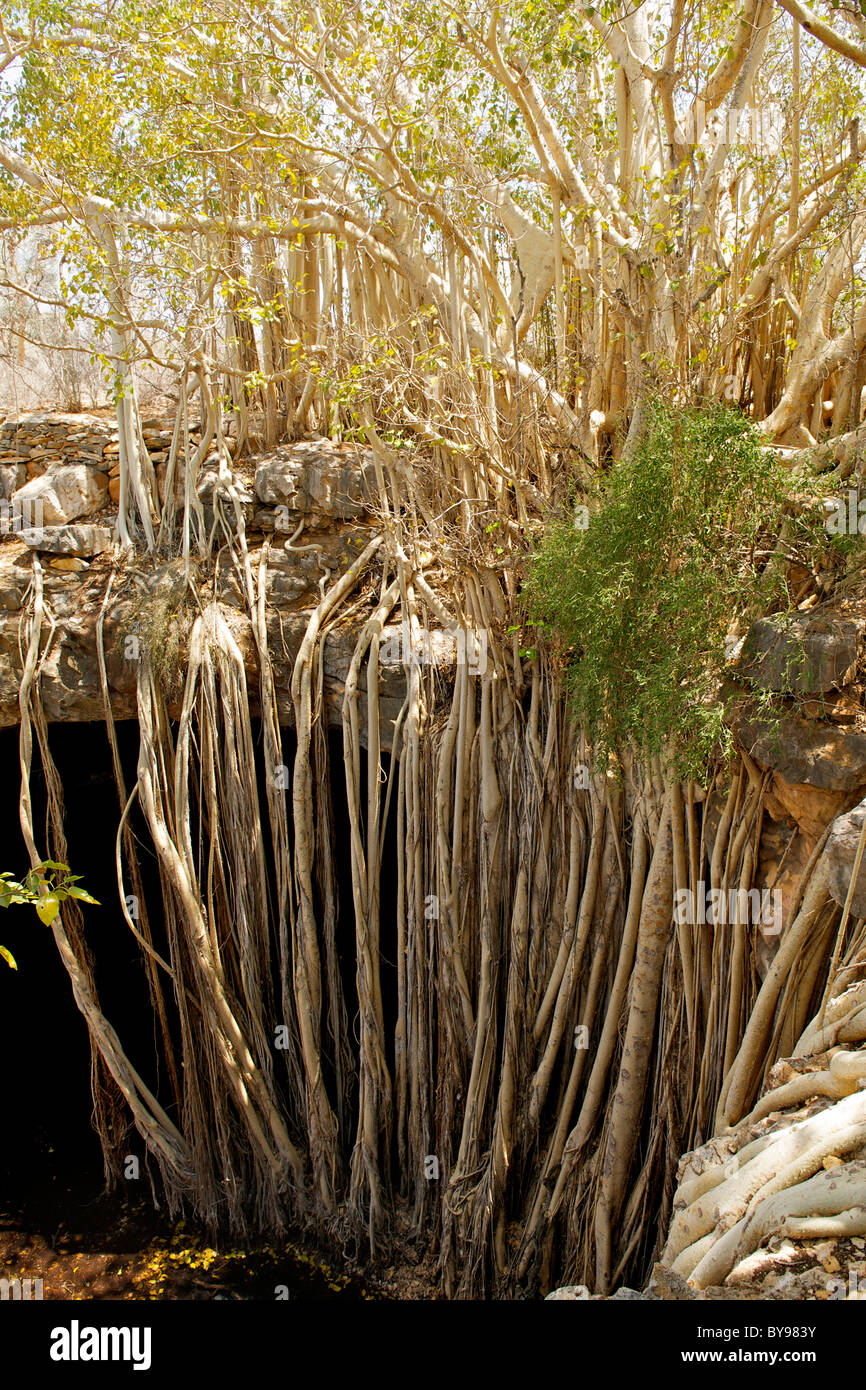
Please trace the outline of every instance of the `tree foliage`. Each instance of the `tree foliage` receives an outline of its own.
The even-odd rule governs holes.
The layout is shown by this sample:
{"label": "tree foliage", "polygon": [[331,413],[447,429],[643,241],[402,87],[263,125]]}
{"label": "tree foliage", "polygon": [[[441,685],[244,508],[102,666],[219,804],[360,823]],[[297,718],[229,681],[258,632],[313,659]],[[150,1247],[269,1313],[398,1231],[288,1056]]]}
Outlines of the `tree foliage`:
{"label": "tree foliage", "polygon": [[[638,439],[652,394],[687,402],[709,396],[741,404],[769,437],[799,447],[858,426],[866,326],[860,259],[864,241],[861,37],[856,16],[834,11],[827,32],[761,0],[712,5],[513,3],[503,5],[333,1],[297,12],[274,5],[143,0],[62,6],[34,0],[16,9],[4,34],[6,79],[0,116],[0,215],[10,237],[47,227],[63,260],[66,315],[115,337],[100,357],[122,400],[135,395],[136,363],[154,361],[208,394],[243,441],[250,409],[264,411],[266,434],[352,429],[370,408],[418,448],[431,424],[430,384],[442,353],[506,414],[508,396],[539,412],[558,441],[597,462]],[[132,431],[120,539],[158,506]],[[362,399],[341,389],[352,367],[371,367],[383,332],[393,351]],[[459,420],[434,422],[439,437],[465,443]]]}
{"label": "tree foliage", "polygon": [[[711,751],[730,742],[719,694],[730,654],[726,639],[761,614],[790,601],[784,567],[775,548],[790,502],[790,477],[770,450],[763,449],[758,431],[737,411],[717,405],[681,412],[656,404],[638,449],[600,478],[590,510],[552,521],[534,559],[525,592],[528,610],[566,646],[573,706],[600,750],[630,742],[652,754],[671,756],[684,776],[700,776]],[[811,517],[799,516],[784,558],[808,557],[828,546],[817,504]]]}
{"label": "tree foliage", "polygon": [[[50,925],[56,918],[64,901],[71,898],[80,901],[98,905],[96,899],[80,886],[81,875],[71,875],[67,865],[50,860],[44,860],[30,869],[22,881],[15,880],[10,873],[0,873],[0,907],[8,907],[22,904],[32,904],[43,925]],[[0,945],[0,955],[12,969],[17,969],[17,963],[7,948]]]}

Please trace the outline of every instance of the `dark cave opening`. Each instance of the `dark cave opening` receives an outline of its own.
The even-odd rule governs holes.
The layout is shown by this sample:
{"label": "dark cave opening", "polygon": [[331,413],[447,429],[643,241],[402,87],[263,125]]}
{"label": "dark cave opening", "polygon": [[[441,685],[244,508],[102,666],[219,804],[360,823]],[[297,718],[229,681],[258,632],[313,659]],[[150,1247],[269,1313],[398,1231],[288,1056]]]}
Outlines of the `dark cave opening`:
{"label": "dark cave opening", "polygon": [[[4,1083],[5,1139],[0,1159],[5,1205],[26,1204],[46,1193],[78,1189],[98,1192],[104,1182],[100,1145],[91,1123],[90,1050],[87,1029],[51,934],[28,905],[0,912],[0,940],[14,955],[19,969],[0,969],[0,1007],[7,1047]],[[120,812],[106,730],[101,723],[49,725],[49,742],[63,787],[69,864],[101,905],[84,907],[85,935],[94,958],[100,1004],[133,1064],[168,1109],[172,1109],[141,951],[122,916],[117,889],[115,843]],[[357,1032],[356,952],[350,865],[349,822],[340,731],[329,732],[330,782],[338,911],[336,943],[353,1047]],[[396,960],[396,795],[392,798],[384,842],[381,912],[381,971],[389,1065],[393,1065],[393,1039],[397,1005]],[[18,729],[0,730],[0,756],[9,772],[10,790],[0,806],[1,868],[18,876],[28,868],[18,817]],[[156,857],[137,805],[130,815],[138,846],[144,894],[157,949],[162,950],[161,892]],[[139,741],[137,723],[117,723],[118,744],[128,789],[135,783]],[[36,749],[31,782],[37,844],[47,854],[45,785]],[[259,724],[254,720],[260,805],[267,847],[265,780]],[[128,1153],[143,1155],[143,1143],[129,1118]],[[294,732],[283,730],[284,755],[290,767],[294,754]],[[366,753],[362,750],[361,785],[366,786]],[[388,773],[389,759],[383,754],[383,772]]]}

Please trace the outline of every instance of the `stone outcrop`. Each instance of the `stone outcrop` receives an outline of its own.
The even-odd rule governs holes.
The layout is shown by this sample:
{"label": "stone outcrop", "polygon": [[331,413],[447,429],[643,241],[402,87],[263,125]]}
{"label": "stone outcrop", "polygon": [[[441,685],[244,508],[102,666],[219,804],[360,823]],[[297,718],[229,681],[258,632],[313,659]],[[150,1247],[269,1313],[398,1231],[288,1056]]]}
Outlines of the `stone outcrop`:
{"label": "stone outcrop", "polygon": [[782,694],[819,694],[841,689],[853,672],[861,647],[863,624],[851,620],[797,614],[794,618],[789,615],[774,615],[760,619],[753,624],[743,645],[738,670],[760,688]]}
{"label": "stone outcrop", "polygon": [[19,538],[27,547],[43,553],[75,556],[83,558],[91,558],[110,549],[112,544],[111,530],[104,526],[77,524],[79,525],[49,526],[22,529],[18,534]]}
{"label": "stone outcrop", "polygon": [[[766,801],[771,815],[792,820],[810,837],[816,838],[845,802],[866,786],[866,722],[859,691],[853,701],[841,691],[856,678],[863,662],[866,621],[859,613],[826,612],[771,615],[753,623],[739,649],[733,668],[739,681],[779,697],[772,715],[757,714],[753,700],[744,698],[734,710],[732,726],[738,744],[762,770],[773,774]],[[795,708],[786,708],[792,696],[801,698]]]}
{"label": "stone outcrop", "polygon": [[43,525],[63,525],[98,509],[107,501],[108,485],[106,476],[97,470],[82,464],[59,464],[26,483],[12,494],[11,501],[25,521],[37,527]]}
{"label": "stone outcrop", "polygon": [[[30,502],[30,509],[8,510],[0,533],[0,727],[17,723],[21,656],[18,620],[31,577],[33,551],[41,557],[46,596],[58,625],[42,666],[41,687],[48,720],[90,721],[104,718],[97,652],[96,627],[113,561],[111,483],[119,471],[114,423],[96,416],[30,416],[5,423],[0,430],[0,466],[15,474],[12,504]],[[290,690],[294,661],[310,617],[327,583],[344,572],[371,537],[373,521],[370,509],[371,456],[366,451],[322,439],[305,441],[235,466],[233,484],[246,518],[251,565],[257,571],[264,543],[268,545],[267,625],[281,721],[291,726],[294,716]],[[136,663],[143,646],[156,653],[166,680],[183,672],[191,612],[186,611],[181,564],[142,559],[117,571],[104,622],[104,640],[111,707],[117,719],[136,717]],[[243,596],[234,569],[221,563],[216,593],[246,660],[253,713],[257,712],[258,663]],[[340,726],[343,688],[358,629],[337,627],[324,641],[325,696],[329,723]],[[406,690],[401,663],[384,659],[401,637],[387,632],[380,669],[380,703],[386,743]],[[162,490],[171,429],[152,420],[143,429]],[[206,462],[198,487],[207,525],[212,524],[220,483],[216,459]],[[176,713],[181,689],[173,687],[169,710]],[[42,501],[41,526],[39,521],[32,504]]]}
{"label": "stone outcrop", "polygon": [[[855,808],[834,820],[827,843],[827,851],[830,862],[830,892],[836,902],[844,906],[847,895],[866,814],[866,801],[861,801]],[[863,853],[849,910],[853,920],[866,918],[866,852]]]}
{"label": "stone outcrop", "polygon": [[747,719],[734,723],[737,741],[761,767],[771,770],[787,783],[834,792],[852,792],[866,785],[866,733],[861,733],[827,723],[816,723],[792,712],[776,721]]}
{"label": "stone outcrop", "polygon": [[[762,777],[764,818],[756,881],[781,893],[783,918],[787,922],[804,867],[830,822],[848,810],[866,794],[866,720],[859,688],[846,683],[856,681],[863,658],[864,621],[860,614],[774,615],[752,624],[732,665],[740,684],[731,705],[731,723],[737,747],[749,758],[753,773]],[[763,979],[779,945],[778,936],[758,941],[756,963]],[[757,710],[755,697],[742,693],[750,685],[776,695],[769,711]],[[847,887],[840,844],[837,880]]]}
{"label": "stone outcrop", "polygon": [[360,517],[369,510],[373,489],[373,462],[371,453],[359,451],[352,446],[323,445],[324,441],[311,441],[281,448],[258,463],[255,472],[255,493],[260,502],[288,509],[298,518],[313,524],[331,521],[350,521]]}

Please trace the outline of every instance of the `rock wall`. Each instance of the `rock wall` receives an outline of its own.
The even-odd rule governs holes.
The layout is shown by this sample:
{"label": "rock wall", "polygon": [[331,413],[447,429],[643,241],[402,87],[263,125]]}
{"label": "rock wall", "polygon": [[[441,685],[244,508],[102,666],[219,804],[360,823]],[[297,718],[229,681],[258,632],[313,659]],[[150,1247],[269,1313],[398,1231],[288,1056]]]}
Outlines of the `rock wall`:
{"label": "rock wall", "polygon": [[[734,738],[752,777],[763,780],[763,820],[758,867],[758,884],[781,894],[783,920],[788,921],[803,870],[831,821],[859,804],[866,793],[866,710],[862,677],[866,663],[866,604],[850,600],[837,606],[823,605],[820,611],[762,619],[753,624],[731,666],[737,684],[727,692]],[[759,949],[759,971],[764,975],[778,947],[778,936],[766,936]],[[762,692],[769,703],[758,707],[754,690]]]}
{"label": "rock wall", "polygon": [[[35,550],[42,559],[47,599],[59,624],[43,667],[42,690],[49,719],[96,720],[103,717],[96,648],[96,625],[112,566],[112,541],[119,474],[117,433],[112,415],[40,413],[6,419],[0,427],[0,726],[16,723],[21,660],[18,628]],[[866,721],[860,677],[864,659],[866,610],[849,609],[762,619],[754,624],[732,659],[734,733],[755,775],[766,777],[759,882],[779,889],[787,905],[810,853],[831,818],[855,806],[866,792]],[[244,509],[252,563],[256,569],[264,542],[269,544],[267,619],[282,719],[291,724],[290,674],[304,630],[326,582],[342,573],[372,534],[371,456],[361,448],[320,439],[304,441],[234,464],[234,481]],[[177,565],[142,560],[117,572],[104,623],[111,702],[117,718],[135,715],[135,645],[126,639],[159,640],[159,624],[170,625],[183,596]],[[257,671],[245,608],[235,574],[223,563],[216,587],[248,663],[254,707]],[[342,626],[325,645],[326,695],[330,720],[340,724],[339,704],[355,634]],[[163,498],[171,430],[169,420],[149,419],[142,428]],[[386,719],[398,711],[405,690],[400,663],[381,661],[381,693]],[[219,462],[215,456],[205,461],[198,494],[207,519],[211,522]],[[756,710],[747,692],[756,688],[778,698],[773,719]],[[184,658],[182,633],[172,656],[179,668]],[[765,969],[777,943],[768,940],[762,954]],[[447,649],[438,664],[448,666]]]}
{"label": "rock wall", "polygon": [[[112,541],[119,470],[116,426],[109,414],[53,415],[43,413],[9,418],[0,427],[0,726],[17,723],[21,656],[18,622],[32,574],[31,554],[40,554],[47,598],[58,625],[41,673],[43,694],[49,720],[98,720],[104,717],[97,661],[96,625],[114,563]],[[779,889],[786,912],[804,866],[829,821],[856,806],[866,793],[866,721],[861,680],[866,644],[866,611],[851,603],[844,608],[762,619],[754,624],[732,658],[734,733],[753,775],[765,780],[764,819],[757,883]],[[302,637],[325,584],[344,571],[372,535],[372,458],[363,449],[318,438],[235,463],[234,482],[243,507],[253,568],[268,543],[267,621],[282,719],[292,723],[291,671]],[[105,645],[112,706],[117,717],[135,717],[136,642],[156,643],[165,665],[183,666],[183,583],[177,564],[140,560],[117,570],[105,618]],[[254,647],[236,574],[223,562],[217,576],[217,590],[248,663],[253,708],[257,682]],[[339,725],[342,688],[357,631],[341,626],[324,645],[328,718]],[[172,430],[169,420],[149,419],[142,426],[162,496]],[[380,661],[380,691],[386,722],[398,712],[405,691],[400,661]],[[207,521],[213,520],[214,492],[220,485],[216,455],[205,461],[198,492]],[[775,698],[773,717],[754,707],[755,689]],[[770,935],[762,947],[761,969],[765,971],[778,943]],[[202,575],[202,601],[211,595]],[[437,662],[448,666],[447,648]]]}
{"label": "rock wall", "polygon": [[[97,655],[97,623],[114,563],[112,536],[116,518],[117,434],[110,420],[90,415],[31,415],[7,421],[0,428],[0,627],[0,727],[18,723],[18,688],[22,671],[19,624],[36,552],[43,568],[45,595],[57,626],[42,667],[42,693],[48,720],[101,720],[104,716]],[[291,673],[300,642],[326,583],[345,571],[374,533],[369,490],[372,458],[359,448],[318,439],[284,447],[265,457],[248,459],[234,467],[234,482],[243,503],[251,562],[255,574],[265,542],[269,548],[266,616],[281,718],[292,724]],[[143,645],[155,652],[168,682],[182,671],[185,656],[185,587],[180,563],[141,559],[117,568],[103,625],[111,706],[116,718],[134,718],[137,663]],[[235,572],[224,557],[216,576],[216,592],[248,663],[251,702],[255,711],[258,672],[246,609]],[[330,633],[324,647],[325,695],[330,722],[339,725],[343,684],[360,624]],[[380,662],[380,695],[386,738],[405,696],[402,664]],[[167,422],[147,421],[143,432],[162,484],[171,432]],[[212,522],[218,460],[213,457],[205,463],[198,494],[207,520]],[[213,578],[201,575],[201,602],[211,599]]]}
{"label": "rock wall", "polygon": [[[34,413],[7,418],[0,427],[0,499],[10,499],[17,490],[48,472],[65,467],[81,468],[102,476],[93,479],[93,484],[107,494],[106,500],[117,501],[119,494],[119,454],[118,433],[112,415]],[[158,475],[165,469],[172,432],[166,420],[150,419],[143,422],[143,435]],[[190,428],[191,441],[197,442],[200,428],[194,422]]]}

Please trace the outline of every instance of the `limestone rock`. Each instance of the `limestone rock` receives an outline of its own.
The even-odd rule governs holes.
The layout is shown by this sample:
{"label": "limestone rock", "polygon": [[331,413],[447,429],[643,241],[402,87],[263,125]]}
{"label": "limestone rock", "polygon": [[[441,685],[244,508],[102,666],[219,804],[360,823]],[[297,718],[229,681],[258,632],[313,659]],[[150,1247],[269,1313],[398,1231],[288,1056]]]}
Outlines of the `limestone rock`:
{"label": "limestone rock", "polygon": [[758,619],[751,627],[745,641],[738,669],[761,688],[781,693],[818,694],[841,688],[850,669],[856,663],[861,636],[860,624],[847,620],[805,616],[774,615]]}
{"label": "limestone rock", "polygon": [[21,539],[29,548],[52,554],[89,558],[111,548],[111,532],[107,527],[85,524],[64,526],[47,526],[39,528],[25,528],[18,533]]}
{"label": "limestone rock", "polygon": [[88,566],[87,561],[79,557],[66,555],[61,555],[57,556],[52,556],[48,563],[52,569],[62,572],[73,573],[78,573],[87,570]]}
{"label": "limestone rock", "polygon": [[[830,863],[830,892],[835,901],[843,906],[847,894],[857,848],[866,813],[866,799],[849,812],[836,818],[832,826],[826,848]],[[864,852],[851,905],[851,919],[866,918],[866,852]]]}
{"label": "limestone rock", "polygon": [[325,520],[352,520],[369,509],[372,496],[373,463],[371,454],[358,451],[350,452],[325,440],[284,446],[258,463],[255,475],[255,492],[260,502],[288,508],[300,517],[316,517]]}
{"label": "limestone rock", "polygon": [[656,1263],[653,1269],[650,1283],[648,1287],[657,1299],[664,1301],[686,1301],[694,1299],[696,1295],[695,1291],[682,1276],[667,1268],[660,1263]]}
{"label": "limestone rock", "polygon": [[22,462],[0,463],[0,499],[8,500],[19,487],[23,486],[26,480],[26,464]]}
{"label": "limestone rock", "polygon": [[642,1292],[626,1286],[621,1287],[608,1297],[598,1294],[592,1294],[585,1285],[566,1285],[556,1289],[546,1296],[545,1301],[657,1301],[656,1293],[648,1291]]}
{"label": "limestone rock", "polygon": [[[23,599],[31,581],[32,576],[29,563],[26,565],[13,563],[0,565],[0,610],[16,615],[14,620],[17,624],[17,615],[22,605]],[[16,663],[19,655],[15,651]],[[0,628],[2,628],[2,620],[0,620]],[[10,647],[10,653],[14,648]]]}
{"label": "limestone rock", "polygon": [[102,473],[79,464],[61,466],[32,480],[16,490],[12,500],[20,505],[25,518],[35,525],[63,525],[99,508],[107,499],[107,480]]}
{"label": "limestone rock", "polygon": [[777,724],[757,719],[740,718],[733,724],[737,740],[757,763],[778,773],[786,782],[820,788],[825,790],[850,792],[866,786],[866,736],[829,725],[813,723],[796,715],[786,715]]}
{"label": "limestone rock", "polygon": [[839,790],[827,790],[806,784],[790,783],[776,771],[772,778],[765,795],[765,808],[772,819],[792,821],[799,827],[810,846],[820,837],[827,825],[840,810],[847,797],[846,792]]}

